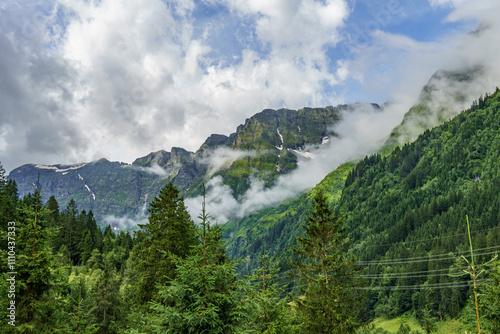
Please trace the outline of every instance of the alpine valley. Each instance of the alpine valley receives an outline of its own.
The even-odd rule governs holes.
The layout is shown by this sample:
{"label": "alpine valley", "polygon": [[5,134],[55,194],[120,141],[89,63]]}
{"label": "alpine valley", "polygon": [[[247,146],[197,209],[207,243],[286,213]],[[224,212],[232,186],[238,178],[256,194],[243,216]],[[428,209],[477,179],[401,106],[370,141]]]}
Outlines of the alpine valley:
{"label": "alpine valley", "polygon": [[[128,243],[143,242],[146,235],[138,234],[138,242],[125,238],[123,231],[138,230],[137,223],[145,224],[149,213],[157,210],[150,203],[161,194],[167,184],[172,183],[186,199],[199,207],[191,208],[193,218],[202,212],[201,223],[205,224],[207,217],[202,209],[202,195],[206,192],[206,209],[234,205],[240,210],[227,210],[222,233],[229,257],[239,261],[236,267],[240,276],[267,268],[276,270],[274,285],[280,288],[280,297],[301,288],[301,281],[291,280],[287,273],[298,275],[293,261],[301,260],[296,249],[320,192],[337,216],[342,217],[349,246],[343,250],[354,256],[364,284],[363,302],[357,319],[365,323],[375,319],[400,319],[399,333],[421,330],[429,332],[454,333],[474,330],[476,317],[471,276],[450,276],[467,267],[459,256],[471,254],[473,244],[476,264],[487,263],[500,248],[500,95],[498,88],[481,86],[477,82],[487,69],[473,68],[465,71],[438,71],[433,75],[399,125],[389,132],[379,134],[380,141],[369,147],[340,157],[316,183],[278,198],[267,197],[265,205],[245,206],[252,192],[275,194],[271,190],[281,185],[287,177],[320,160],[322,154],[336,155],[332,145],[343,140],[342,127],[352,113],[370,113],[375,118],[394,106],[390,102],[383,105],[364,103],[321,108],[265,110],[249,118],[230,135],[215,134],[210,136],[195,153],[174,147],[171,152],[159,151],[137,159],[131,164],[102,160],[72,165],[23,165],[11,171],[7,178],[16,182],[19,198],[33,192],[37,183],[43,200],[54,198],[67,216],[69,209],[92,211],[98,226],[103,229],[108,249],[123,247],[113,255],[119,272],[123,273],[123,282],[116,282],[115,288],[136,297],[133,280],[139,278],[139,284],[153,284],[131,274],[140,267],[130,267],[135,259],[128,260]],[[492,334],[498,330],[498,283],[481,287],[480,310]],[[83,241],[73,249],[63,248],[75,265],[85,260],[96,264],[97,253],[84,254]],[[381,329],[366,327],[358,333],[389,333]],[[141,308],[129,312],[132,324],[141,316]],[[72,271],[72,285],[83,274]],[[498,278],[498,266],[486,270]],[[122,232],[117,238],[108,226]],[[87,240],[95,243],[93,234],[89,232]],[[231,196],[218,196],[217,191],[224,191]],[[134,257],[148,256],[136,251]]]}

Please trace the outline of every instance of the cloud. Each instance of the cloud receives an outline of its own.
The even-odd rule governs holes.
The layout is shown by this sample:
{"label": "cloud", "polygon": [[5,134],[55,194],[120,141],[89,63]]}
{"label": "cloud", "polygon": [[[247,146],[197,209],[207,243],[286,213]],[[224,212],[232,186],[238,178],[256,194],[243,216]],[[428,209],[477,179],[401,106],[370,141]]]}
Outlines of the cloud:
{"label": "cloud", "polygon": [[429,0],[432,5],[437,6],[450,5],[456,7],[457,7],[471,0]]}
{"label": "cloud", "polygon": [[339,37],[338,30],[343,24],[349,13],[347,3],[342,0],[330,0],[323,2],[308,0],[289,0],[267,1],[256,0],[248,1],[240,0],[236,1],[226,1],[227,5],[242,15],[250,15],[257,16],[256,25],[256,33],[260,41],[270,44],[271,48],[281,50],[288,48],[298,48],[294,52],[306,53],[311,47],[314,51],[318,51],[326,44],[335,44]]}
{"label": "cloud", "polygon": [[74,114],[68,104],[72,97],[72,78],[74,74],[63,59],[52,57],[49,50],[42,51],[41,44],[48,40],[48,35],[37,30],[35,24],[41,25],[45,17],[39,18],[31,7],[26,8],[26,15],[32,19],[16,20],[16,16],[19,12],[19,5],[10,4],[13,8],[10,12],[7,7],[2,9],[2,19],[0,23],[0,88],[0,131],[3,144],[0,150],[0,159],[7,169],[14,167],[16,162],[45,161],[47,156],[51,157],[64,156],[64,160],[69,160],[88,147],[88,143],[83,132],[73,118]]}
{"label": "cloud", "polygon": [[253,157],[257,156],[257,152],[253,151],[245,151],[235,150],[228,148],[223,147],[219,147],[212,151],[206,153],[202,158],[200,162],[208,165],[208,175],[210,176],[223,169],[227,168],[235,161],[240,159],[244,157]]}
{"label": "cloud", "polygon": [[[0,160],[8,170],[22,163],[72,163],[91,160],[98,151],[109,159],[129,162],[152,151],[180,146],[193,151],[212,133],[231,133],[242,120],[266,108],[335,105],[342,101],[327,89],[338,81],[330,65],[325,49],[340,40],[338,30],[349,13],[345,0],[322,1],[304,0],[270,2],[256,1],[207,1],[113,0],[91,1],[72,0],[46,1],[31,1],[3,4],[0,26],[0,56],[2,125],[0,129]],[[215,38],[224,32],[232,41],[226,45],[223,38]],[[218,11],[215,17],[204,13]]]}
{"label": "cloud", "polygon": [[149,167],[139,167],[131,165],[125,165],[124,168],[131,168],[155,175],[165,178],[169,176],[171,176],[170,175],[167,170],[164,169],[157,164],[154,165]]}
{"label": "cloud", "polygon": [[[467,98],[464,102],[454,106],[458,111],[470,105],[472,100],[487,92],[493,92],[500,79],[500,66],[497,55],[500,51],[499,42],[500,28],[498,24],[481,25],[479,30],[471,34],[459,33],[452,33],[433,41],[425,42],[418,41],[403,35],[377,31],[373,33],[374,44],[363,49],[363,53],[349,62],[347,70],[358,82],[362,83],[365,94],[377,100],[383,97],[396,100],[413,96],[415,103],[420,90],[437,70],[442,69],[450,71],[465,71],[483,67],[483,73],[465,87],[463,93]],[[454,12],[449,16],[457,19],[464,16],[459,16],[459,12]],[[483,22],[479,14],[477,22]],[[476,23],[472,31],[478,27],[480,23]]]}

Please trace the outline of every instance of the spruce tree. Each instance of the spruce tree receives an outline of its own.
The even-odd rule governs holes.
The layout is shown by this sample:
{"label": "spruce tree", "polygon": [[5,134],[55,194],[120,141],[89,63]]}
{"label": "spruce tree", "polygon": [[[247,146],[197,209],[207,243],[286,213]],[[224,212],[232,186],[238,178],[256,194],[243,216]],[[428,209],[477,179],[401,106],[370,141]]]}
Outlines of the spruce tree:
{"label": "spruce tree", "polygon": [[118,329],[118,324],[123,316],[122,302],[119,291],[120,285],[120,277],[117,273],[111,262],[107,257],[103,261],[103,269],[97,268],[91,271],[89,289],[89,295],[95,307],[93,310],[94,316],[99,327],[98,333],[117,333]]}
{"label": "spruce tree", "polygon": [[152,308],[155,312],[155,329],[157,333],[225,333],[242,333],[249,317],[250,304],[245,298],[245,285],[236,278],[235,265],[225,255],[225,248],[222,242],[220,225],[211,226],[203,206],[203,212],[200,217],[202,221],[197,231],[199,242],[195,247],[191,255],[184,259],[171,253],[164,253],[177,266],[175,278],[164,285],[159,285],[159,295],[161,299],[152,303]]}
{"label": "spruce tree", "polygon": [[[0,323],[0,332],[9,333],[14,331],[26,333],[37,332],[56,332],[60,325],[57,320],[59,309],[58,298],[64,289],[64,273],[50,250],[49,241],[51,236],[49,228],[42,228],[47,225],[44,219],[46,215],[46,209],[40,206],[41,200],[37,187],[35,195],[25,196],[18,207],[18,219],[8,226],[13,226],[10,250],[15,254],[15,261],[7,268],[2,267],[2,271],[0,287],[3,291],[7,291],[4,281],[8,283],[7,279],[15,280],[15,292],[10,299],[0,298],[0,314],[3,319],[8,319],[5,313],[7,305],[11,300],[15,302],[15,327],[7,325],[7,321]],[[7,264],[7,254],[6,250],[0,250],[0,259],[3,264]]]}
{"label": "spruce tree", "polygon": [[285,294],[283,288],[278,287],[277,281],[279,268],[273,270],[269,268],[269,263],[267,254],[263,253],[259,259],[262,268],[255,269],[249,281],[254,282],[249,292],[249,298],[254,302],[255,306],[251,321],[247,333],[265,333],[267,334],[294,333],[296,328],[292,322],[291,311],[288,297],[279,298]]}
{"label": "spruce tree", "polygon": [[130,285],[128,289],[131,298],[140,305],[145,305],[149,301],[156,298],[157,292],[156,288],[157,283],[164,284],[175,275],[175,265],[170,258],[163,256],[163,252],[168,252],[181,258],[186,257],[195,243],[195,232],[194,225],[186,208],[177,188],[170,182],[160,192],[151,203],[149,209],[150,215],[148,224],[139,224],[142,230],[137,233],[139,241],[133,249],[131,257],[135,263],[129,263],[128,277],[127,281]]}
{"label": "spruce tree", "polygon": [[480,308],[481,306],[481,313],[485,323],[484,328],[491,331],[492,333],[500,329],[500,261],[496,260],[491,265],[491,271],[489,275],[488,282],[484,287],[483,293],[484,294],[480,295],[481,299]]}
{"label": "spruce tree", "polygon": [[292,250],[304,259],[300,262],[295,262],[291,264],[298,271],[297,276],[305,286],[302,290],[303,296],[295,299],[299,319],[302,323],[301,333],[352,333],[360,325],[356,317],[360,307],[360,293],[355,287],[359,285],[358,272],[354,267],[355,258],[346,254],[349,243],[345,240],[343,222],[341,218],[335,216],[330,208],[322,191],[318,191],[314,199],[313,209],[307,219],[307,224],[303,225],[306,235],[297,240],[299,248]]}

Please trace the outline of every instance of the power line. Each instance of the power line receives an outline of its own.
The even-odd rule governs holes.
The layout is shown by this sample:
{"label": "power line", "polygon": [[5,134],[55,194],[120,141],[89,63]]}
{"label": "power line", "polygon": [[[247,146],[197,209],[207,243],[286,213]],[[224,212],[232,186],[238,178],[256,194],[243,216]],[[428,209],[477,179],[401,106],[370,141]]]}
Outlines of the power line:
{"label": "power line", "polygon": [[[406,274],[410,275],[415,274],[420,274],[432,272],[438,272],[449,271],[450,268],[444,268],[442,269],[437,269],[421,271],[408,272],[394,273],[388,273],[382,274],[384,275],[397,275]],[[468,266],[465,266],[461,267],[457,267],[453,269],[461,270],[467,268],[468,268]],[[383,275],[381,274],[372,274],[360,275],[363,276],[363,277],[372,275],[374,276],[378,275]]]}
{"label": "power line", "polygon": [[[405,258],[393,259],[389,260],[373,261],[362,261],[356,262],[356,265],[383,265],[398,264],[417,263],[435,261],[454,259],[461,258],[457,254],[463,253],[467,253],[470,251],[463,251],[451,256],[449,253],[445,254],[439,254],[419,257]],[[361,277],[374,278],[388,276],[394,276],[407,277],[405,276],[400,276],[405,274],[408,275],[423,274],[433,272],[449,271],[449,268],[445,268],[443,269],[438,269],[422,271],[394,273],[374,274],[361,275]],[[280,278],[285,275],[289,275],[293,270],[288,270],[286,271],[277,273],[274,275]],[[476,257],[487,255],[496,254],[497,251],[492,252],[487,252],[483,253],[475,254],[475,258]],[[478,249],[476,250],[488,250],[493,249],[500,248],[500,246],[493,246]],[[458,267],[457,270],[460,270],[468,267]]]}
{"label": "power line", "polygon": [[[469,233],[465,232],[464,233],[460,233],[448,235],[446,235],[438,237],[434,237],[431,239],[428,238],[410,241],[402,241],[402,243],[407,244],[420,243],[437,240],[438,239],[442,239],[451,237],[464,236],[469,235],[467,234]],[[471,235],[473,235],[482,232],[490,231],[491,230],[500,228],[500,226],[497,226],[489,228],[480,230],[471,231]],[[370,248],[388,246],[394,245],[394,243],[386,243],[382,244],[370,245],[363,246],[363,248]],[[355,247],[362,244],[353,244],[353,247]]]}
{"label": "power line", "polygon": [[[415,258],[416,260],[399,259],[383,261],[360,261],[356,262],[356,265],[380,265],[401,264],[414,263],[425,262],[429,262],[447,260],[461,258],[457,255],[450,256],[448,253],[448,257],[438,258],[431,258],[431,256],[425,257],[421,257]],[[495,254],[498,252],[496,251],[492,252],[488,252],[484,253],[474,254],[476,257],[481,256]],[[438,255],[441,256],[446,256],[444,255]],[[407,258],[410,259],[412,258]]]}
{"label": "power line", "polygon": [[[450,251],[451,252],[439,254],[433,254],[424,256],[405,258],[381,260],[377,261],[373,261],[374,262],[380,262],[378,263],[400,261],[406,260],[423,259],[438,257],[446,256],[450,256],[450,253],[454,253]],[[492,246],[483,248],[475,249],[475,251],[480,251],[494,249],[500,248],[500,245],[495,245],[497,246]],[[470,253],[470,250],[467,250],[463,251],[455,252],[456,255]],[[372,261],[357,261],[360,262],[372,262]]]}
{"label": "power line", "polygon": [[[439,274],[427,274],[407,275],[403,275],[385,276],[390,274],[370,275],[362,275],[359,277],[374,279],[394,279],[415,278],[436,277],[438,277],[449,276],[449,273],[443,273]],[[445,270],[449,271],[448,269]]]}
{"label": "power line", "polygon": [[[407,291],[411,290],[430,289],[458,288],[470,287],[472,281],[468,281],[464,283],[460,282],[453,282],[441,284],[432,285],[428,284],[403,286],[384,286],[368,287],[356,288],[362,290],[402,290]],[[486,281],[481,279],[480,281],[476,281],[476,283]]]}

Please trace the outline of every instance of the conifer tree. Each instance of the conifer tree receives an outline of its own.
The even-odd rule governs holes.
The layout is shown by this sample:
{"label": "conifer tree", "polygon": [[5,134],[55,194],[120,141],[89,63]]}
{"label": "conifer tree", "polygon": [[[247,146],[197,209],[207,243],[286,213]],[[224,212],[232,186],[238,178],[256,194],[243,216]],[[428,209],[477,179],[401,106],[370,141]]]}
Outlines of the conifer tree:
{"label": "conifer tree", "polygon": [[122,311],[122,304],[119,292],[119,286],[120,276],[116,273],[116,269],[112,265],[108,259],[103,259],[103,269],[98,268],[93,270],[90,278],[91,282],[89,288],[90,292],[90,296],[95,306],[94,315],[96,319],[96,323],[99,324],[99,329],[98,333],[116,333],[118,329],[118,325],[119,319],[123,316]]}
{"label": "conifer tree", "polygon": [[358,272],[354,267],[355,259],[346,254],[349,243],[345,240],[343,222],[341,218],[335,216],[330,208],[322,191],[318,191],[314,199],[313,209],[307,219],[307,223],[304,227],[306,235],[297,240],[299,248],[293,250],[302,257],[303,261],[291,263],[293,267],[297,269],[300,281],[306,286],[303,290],[303,296],[295,299],[299,318],[302,323],[301,333],[352,333],[360,325],[356,318],[360,305],[360,292],[354,288],[360,283],[357,278]]}
{"label": "conifer tree", "polygon": [[[14,181],[7,181],[4,168],[0,163],[0,227],[2,233],[8,230],[8,223],[15,220],[16,216],[17,196],[17,189]],[[7,246],[7,237],[0,239],[0,246],[2,250],[5,250]]]}
{"label": "conifer tree", "polygon": [[491,331],[492,333],[500,329],[500,261],[496,260],[491,265],[491,271],[488,280],[488,284],[484,286],[484,292],[481,296],[481,311],[483,315],[485,329]]}
{"label": "conifer tree", "polygon": [[85,237],[83,238],[79,248],[80,248],[81,254],[81,265],[85,265],[87,261],[90,257],[94,248],[93,249],[93,244],[92,240],[91,231],[87,231]]}
{"label": "conifer tree", "polygon": [[140,224],[142,231],[137,233],[141,241],[136,244],[132,251],[134,263],[130,263],[127,280],[131,285],[128,289],[131,298],[141,305],[145,304],[156,297],[157,292],[155,288],[158,283],[163,284],[175,276],[175,265],[169,257],[164,257],[162,252],[168,252],[181,258],[185,258],[189,254],[191,247],[196,243],[194,225],[186,208],[177,188],[171,182],[161,190],[159,194],[150,204],[150,215],[148,224]]}
{"label": "conifer tree", "polygon": [[65,332],[72,332],[90,334],[98,333],[99,327],[94,314],[96,309],[95,300],[90,298],[89,291],[87,284],[88,279],[86,271],[77,269],[72,272],[68,279],[69,282],[70,294],[65,298],[66,308],[64,315],[66,317],[65,326],[62,331]]}
{"label": "conifer tree", "polygon": [[200,217],[202,221],[197,231],[199,242],[195,247],[191,255],[184,259],[171,253],[165,253],[177,266],[175,279],[164,285],[159,286],[160,301],[154,301],[152,305],[157,323],[155,327],[157,333],[241,333],[248,317],[250,304],[245,298],[245,288],[241,281],[238,281],[235,271],[235,264],[225,257],[221,257],[221,250],[225,250],[221,236],[221,226],[211,226],[203,205],[203,211]]}
{"label": "conifer tree", "polygon": [[278,270],[270,270],[269,263],[267,254],[262,254],[259,259],[262,268],[255,269],[253,274],[250,278],[250,281],[255,282],[249,292],[249,297],[255,304],[255,311],[253,312],[251,321],[247,333],[264,333],[268,334],[293,333],[295,332],[294,324],[292,324],[291,311],[288,304],[289,298],[280,298],[284,293],[283,289],[277,287],[276,279]]}
{"label": "conifer tree", "polygon": [[[18,208],[19,210],[18,219],[14,222],[15,230],[14,240],[12,244],[12,250],[15,254],[15,261],[6,271],[2,270],[2,282],[12,278],[15,282],[15,296],[10,300],[14,300],[16,312],[15,317],[15,327],[8,326],[6,321],[0,323],[0,332],[9,333],[13,328],[18,332],[30,333],[35,331],[55,332],[60,325],[57,320],[58,309],[57,298],[64,286],[63,272],[51,252],[49,247],[50,229],[42,228],[45,224],[44,218],[46,211],[40,206],[41,200],[37,187],[35,195],[27,196],[22,200]],[[3,303],[11,301],[1,297],[1,308],[0,315],[6,320],[5,312],[7,306]],[[7,263],[4,250],[0,250],[2,263]],[[0,286],[3,291],[7,291],[1,283]],[[12,275],[7,272],[14,272]]]}

